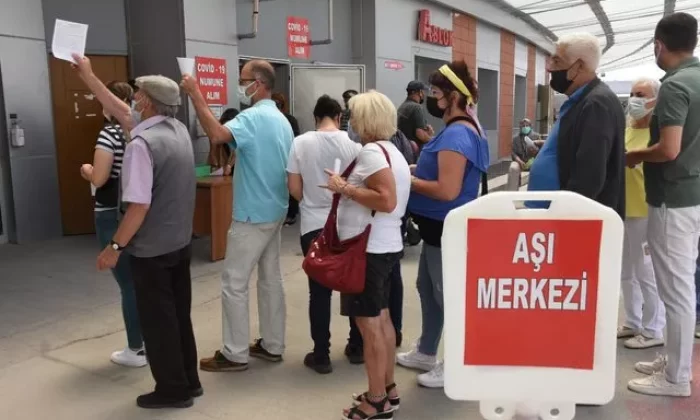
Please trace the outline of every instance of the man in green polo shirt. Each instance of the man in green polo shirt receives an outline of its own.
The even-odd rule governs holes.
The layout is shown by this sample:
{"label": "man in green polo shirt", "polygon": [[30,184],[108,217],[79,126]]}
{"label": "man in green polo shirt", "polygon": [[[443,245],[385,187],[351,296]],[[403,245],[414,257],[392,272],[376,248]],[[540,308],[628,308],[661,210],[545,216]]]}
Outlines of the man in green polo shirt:
{"label": "man in green polo shirt", "polygon": [[650,376],[629,382],[629,389],[640,394],[663,396],[689,397],[694,339],[696,297],[694,275],[700,235],[700,117],[700,62],[693,56],[698,40],[698,23],[694,17],[685,13],[676,13],[665,17],[657,24],[655,35],[655,54],[658,66],[666,72],[653,113],[650,129],[652,137],[648,148],[627,152],[627,165],[633,167],[643,162],[647,200],[649,207],[648,241],[660,296],[666,307],[667,328],[667,356],[660,356],[653,362],[636,363],[636,370]]}

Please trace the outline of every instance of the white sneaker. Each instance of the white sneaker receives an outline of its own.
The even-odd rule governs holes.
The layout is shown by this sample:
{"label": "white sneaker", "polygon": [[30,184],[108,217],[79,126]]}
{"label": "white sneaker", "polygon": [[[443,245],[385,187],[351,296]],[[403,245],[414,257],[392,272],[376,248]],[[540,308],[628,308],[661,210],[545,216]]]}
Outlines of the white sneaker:
{"label": "white sneaker", "polygon": [[143,349],[135,351],[127,347],[126,349],[112,353],[111,357],[111,361],[116,364],[127,367],[132,367],[137,368],[146,366],[148,364],[145,352],[145,350]]}
{"label": "white sneaker", "polygon": [[396,360],[399,365],[408,368],[428,372],[434,368],[436,364],[436,356],[430,356],[420,353],[417,348],[410,350],[412,351],[397,354]]}
{"label": "white sneaker", "polygon": [[623,326],[619,326],[617,330],[617,337],[618,339],[623,338],[629,338],[634,337],[640,333],[636,330],[629,327]]}
{"label": "white sneaker", "polygon": [[700,339],[700,331],[696,331],[695,336],[696,338]]}
{"label": "white sneaker", "polygon": [[629,349],[646,349],[661,346],[663,346],[665,343],[664,339],[660,338],[648,338],[640,334],[624,342],[624,346]]}
{"label": "white sneaker", "polygon": [[418,376],[418,383],[422,386],[428,388],[444,388],[444,363],[441,361],[436,364],[434,369],[429,372],[419,375]]}
{"label": "white sneaker", "polygon": [[632,391],[640,394],[654,396],[687,397],[691,397],[691,388],[689,383],[681,384],[674,384],[669,382],[662,371],[646,377],[629,381],[628,388]]}
{"label": "white sneaker", "polygon": [[635,364],[635,370],[640,373],[647,375],[652,375],[656,373],[664,371],[667,363],[667,355],[663,355],[659,354],[656,359],[652,362],[639,362]]}

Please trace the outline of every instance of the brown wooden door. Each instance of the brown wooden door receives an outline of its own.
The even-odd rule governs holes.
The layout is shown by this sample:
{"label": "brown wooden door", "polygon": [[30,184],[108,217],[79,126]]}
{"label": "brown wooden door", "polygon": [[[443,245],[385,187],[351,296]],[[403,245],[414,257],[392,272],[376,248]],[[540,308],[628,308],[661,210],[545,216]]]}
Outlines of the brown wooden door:
{"label": "brown wooden door", "polygon": [[[68,62],[51,57],[49,59],[56,138],[57,162],[63,233],[67,235],[89,234],[94,232],[94,204],[89,185],[80,175],[80,166],[85,163],[92,163],[96,140],[104,121],[101,105],[75,73]],[[96,75],[105,83],[115,80],[127,81],[127,58],[119,56],[91,56],[92,66]]]}

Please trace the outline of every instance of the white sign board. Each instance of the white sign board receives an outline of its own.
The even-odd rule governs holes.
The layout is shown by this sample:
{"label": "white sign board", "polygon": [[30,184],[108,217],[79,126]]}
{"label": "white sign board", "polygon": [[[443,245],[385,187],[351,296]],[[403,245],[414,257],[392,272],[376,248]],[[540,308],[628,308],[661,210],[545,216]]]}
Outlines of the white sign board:
{"label": "white sign board", "polygon": [[[502,192],[492,193],[450,212],[446,218],[442,240],[445,311],[444,339],[445,345],[445,392],[451,399],[480,401],[482,415],[489,420],[507,420],[516,415],[538,415],[544,420],[568,420],[574,417],[576,403],[603,405],[611,401],[615,391],[616,343],[624,223],[613,210],[575,193],[563,192]],[[517,204],[527,200],[552,201],[548,209],[521,209]]]}

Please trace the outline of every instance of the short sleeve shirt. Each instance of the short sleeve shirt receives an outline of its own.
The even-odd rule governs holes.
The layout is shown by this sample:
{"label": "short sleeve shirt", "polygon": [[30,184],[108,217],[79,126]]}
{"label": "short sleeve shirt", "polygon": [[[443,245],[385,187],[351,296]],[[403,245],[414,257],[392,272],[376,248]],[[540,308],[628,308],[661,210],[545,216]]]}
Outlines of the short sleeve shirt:
{"label": "short sleeve shirt", "polygon": [[660,130],[667,127],[678,126],[683,127],[680,153],[674,160],[661,163],[644,162],[644,173],[647,202],[650,206],[658,207],[665,205],[671,208],[678,208],[700,205],[700,117],[700,63],[697,58],[690,58],[676,69],[668,72],[663,79],[651,120],[650,131],[651,137],[649,145],[657,144],[660,140]]}
{"label": "short sleeve shirt", "polygon": [[287,211],[289,196],[286,170],[291,147],[294,138],[291,126],[285,115],[278,110],[272,100],[267,99],[258,102],[245,110],[225,125],[231,132],[233,136],[231,147],[236,150],[236,162],[234,174],[234,220],[241,222],[258,223],[271,223],[282,219]]}
{"label": "short sleeve shirt", "polygon": [[414,101],[410,100],[406,100],[397,110],[398,116],[398,127],[410,141],[418,141],[416,134],[416,129],[425,129],[427,126],[427,121],[422,106]]}

